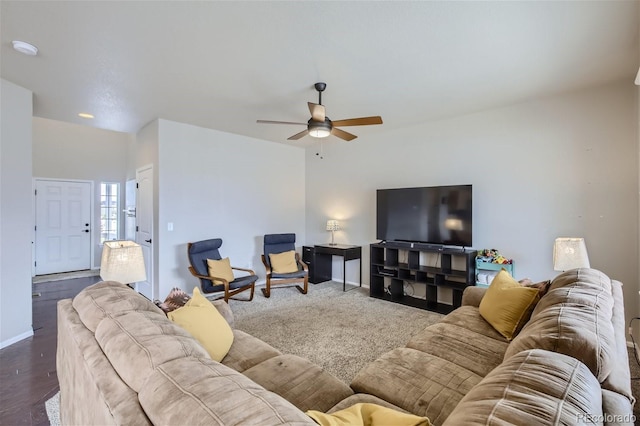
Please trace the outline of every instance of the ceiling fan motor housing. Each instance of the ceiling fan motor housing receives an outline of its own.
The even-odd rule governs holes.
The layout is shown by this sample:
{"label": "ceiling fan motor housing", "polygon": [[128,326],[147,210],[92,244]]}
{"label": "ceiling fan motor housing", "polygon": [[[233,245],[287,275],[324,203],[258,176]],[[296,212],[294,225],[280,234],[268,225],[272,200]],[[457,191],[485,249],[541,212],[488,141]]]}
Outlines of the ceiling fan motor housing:
{"label": "ceiling fan motor housing", "polygon": [[311,118],[308,122],[308,126],[307,128],[310,136],[318,138],[321,138],[329,136],[333,127],[330,119],[326,117],[325,118],[324,122],[315,121]]}

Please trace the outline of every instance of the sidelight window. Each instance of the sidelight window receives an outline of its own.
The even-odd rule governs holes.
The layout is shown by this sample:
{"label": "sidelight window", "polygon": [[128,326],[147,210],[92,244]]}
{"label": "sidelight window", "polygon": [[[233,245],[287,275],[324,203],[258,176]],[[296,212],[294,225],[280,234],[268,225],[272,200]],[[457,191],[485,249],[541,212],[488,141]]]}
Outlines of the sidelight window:
{"label": "sidelight window", "polygon": [[119,183],[109,183],[103,182],[100,186],[100,208],[101,226],[100,243],[111,240],[117,240],[119,235],[120,222],[119,209]]}

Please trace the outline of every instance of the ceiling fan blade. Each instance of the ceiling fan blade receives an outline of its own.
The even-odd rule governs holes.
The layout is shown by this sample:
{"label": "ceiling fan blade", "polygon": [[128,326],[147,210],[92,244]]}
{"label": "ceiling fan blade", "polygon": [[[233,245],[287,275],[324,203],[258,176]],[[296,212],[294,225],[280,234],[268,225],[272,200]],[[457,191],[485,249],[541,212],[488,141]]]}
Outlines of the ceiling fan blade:
{"label": "ceiling fan blade", "polygon": [[339,120],[333,120],[332,122],[334,126],[353,126],[366,125],[370,125],[383,124],[381,116],[372,116],[368,117],[355,118]]}
{"label": "ceiling fan blade", "polygon": [[342,130],[335,127],[333,127],[331,131],[331,134],[342,139],[346,141],[350,141],[356,138],[357,138],[357,136]]}
{"label": "ceiling fan blade", "polygon": [[262,120],[257,120],[257,123],[276,124],[280,124],[297,125],[305,125],[305,126],[309,123],[290,122],[282,121]]}
{"label": "ceiling fan blade", "polygon": [[308,134],[308,130],[306,128],[305,130],[294,135],[288,138],[288,140],[297,140],[303,137]]}
{"label": "ceiling fan blade", "polygon": [[323,105],[311,103],[312,102],[308,102],[308,106],[313,120],[316,121],[320,122],[324,122],[326,117],[325,112],[325,108]]}

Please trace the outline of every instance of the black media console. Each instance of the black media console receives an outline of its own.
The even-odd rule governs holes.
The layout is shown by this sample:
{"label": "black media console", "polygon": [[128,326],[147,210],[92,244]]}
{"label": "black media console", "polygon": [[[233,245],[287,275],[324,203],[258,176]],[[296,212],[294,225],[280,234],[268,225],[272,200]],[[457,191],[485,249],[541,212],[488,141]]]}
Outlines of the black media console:
{"label": "black media console", "polygon": [[[448,313],[461,305],[463,291],[466,287],[475,285],[475,259],[477,254],[476,250],[453,247],[437,246],[417,243],[388,241],[384,243],[375,243],[370,245],[370,296],[373,297],[441,313]],[[450,304],[438,300],[438,288],[446,288],[451,289],[452,299]],[[410,283],[414,288],[422,286],[424,296],[410,295],[405,294],[405,283]]]}

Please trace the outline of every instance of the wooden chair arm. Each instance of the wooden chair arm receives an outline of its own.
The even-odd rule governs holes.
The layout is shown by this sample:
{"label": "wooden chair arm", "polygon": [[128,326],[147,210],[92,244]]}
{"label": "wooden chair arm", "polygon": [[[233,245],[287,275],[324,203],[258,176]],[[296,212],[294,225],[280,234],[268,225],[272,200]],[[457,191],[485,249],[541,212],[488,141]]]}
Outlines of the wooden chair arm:
{"label": "wooden chair arm", "polygon": [[249,275],[256,275],[254,271],[250,269],[245,268],[235,267],[232,266],[231,268],[235,270],[236,270],[247,272],[251,274]]}
{"label": "wooden chair arm", "polygon": [[266,274],[268,278],[270,276],[272,272],[271,268],[266,261],[264,254],[262,254],[261,257],[261,259],[264,265],[266,270]]}
{"label": "wooden chair arm", "polygon": [[213,282],[213,280],[217,280],[222,281],[226,288],[227,286],[228,288],[229,283],[225,278],[212,276],[208,275],[201,275],[196,272],[192,266],[189,266],[189,270],[192,274],[194,276],[198,278],[203,279],[209,280]]}
{"label": "wooden chair arm", "polygon": [[308,272],[308,266],[305,262],[301,260],[299,255],[296,251],[295,256],[296,260],[299,265],[302,266],[303,270]]}

